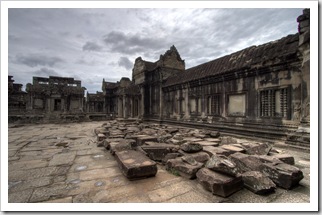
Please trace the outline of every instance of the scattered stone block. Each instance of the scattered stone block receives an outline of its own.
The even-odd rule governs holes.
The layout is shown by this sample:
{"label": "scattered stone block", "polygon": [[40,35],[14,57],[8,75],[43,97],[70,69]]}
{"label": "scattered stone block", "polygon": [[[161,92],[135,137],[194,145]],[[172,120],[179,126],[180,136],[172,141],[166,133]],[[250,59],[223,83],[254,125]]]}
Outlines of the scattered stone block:
{"label": "scattered stone block", "polygon": [[220,138],[205,138],[203,139],[204,141],[215,142],[220,143],[221,142]]}
{"label": "scattered stone block", "polygon": [[245,149],[246,147],[246,154],[253,155],[268,155],[272,147],[269,143],[241,143],[241,144]]}
{"label": "scattered stone block", "polygon": [[271,164],[283,163],[282,161],[277,158],[273,156],[263,155],[250,155],[257,158],[263,163],[273,163]]}
{"label": "scattered stone block", "polygon": [[148,141],[157,142],[157,137],[145,135],[144,136],[140,135],[142,136],[138,136],[136,140],[137,146],[141,146],[146,142]]}
{"label": "scattered stone block", "polygon": [[234,162],[240,172],[241,173],[249,171],[260,171],[261,169],[261,165],[262,163],[260,159],[254,156],[252,156],[244,154],[238,152],[228,156],[228,158]]}
{"label": "scattered stone block", "polygon": [[166,162],[170,159],[174,159],[183,155],[179,153],[168,153],[168,155],[167,153],[163,159],[162,158],[162,163],[165,164],[166,164]]}
{"label": "scattered stone block", "polygon": [[211,170],[207,168],[201,168],[196,174],[198,182],[207,190],[211,192],[212,194],[217,195],[223,197],[227,197],[243,188],[243,184],[242,177],[240,176],[234,177],[217,172]]}
{"label": "scattered stone block", "polygon": [[104,134],[100,133],[97,135],[97,141],[99,141],[99,142],[104,140],[105,138],[106,140],[106,136]]}
{"label": "scattered stone block", "polygon": [[192,165],[187,162],[183,160],[179,157],[180,158],[170,159],[166,162],[166,169],[172,171],[174,170],[175,171],[181,176],[188,179],[192,179],[196,178],[196,174],[199,169],[202,168],[203,164],[198,162],[197,163],[196,165]]}
{"label": "scattered stone block", "polygon": [[113,156],[115,153],[116,152],[130,150],[132,149],[131,145],[127,142],[110,142],[110,152]]}
{"label": "scattered stone block", "polygon": [[215,138],[221,137],[220,136],[220,132],[218,131],[213,131],[210,133],[210,137]]}
{"label": "scattered stone block", "polygon": [[202,146],[219,146],[219,142],[215,142],[211,141],[213,142],[209,141],[197,141],[199,142],[195,142],[201,145]]}
{"label": "scattered stone block", "polygon": [[157,166],[155,162],[151,160],[143,154],[140,152],[132,150],[127,150],[129,151],[124,151],[116,152],[115,155],[116,160],[122,172],[128,179],[132,180],[144,178],[151,177],[155,176],[157,172]]}
{"label": "scattered stone block", "polygon": [[245,187],[251,191],[256,194],[261,194],[259,195],[266,194],[272,192],[276,189],[276,186],[272,180],[268,177],[262,173],[258,171],[249,171],[242,174],[242,176],[243,182]]}
{"label": "scattered stone block", "polygon": [[208,146],[204,146],[203,148],[203,152],[204,151],[207,153],[211,156],[215,155],[215,154],[219,155],[223,155],[228,156],[233,153],[231,152],[233,151],[229,151],[219,147]]}
{"label": "scattered stone block", "polygon": [[232,145],[224,145],[220,147],[228,151],[231,151],[233,153],[239,152],[242,153],[246,151],[242,148]]}
{"label": "scattered stone block", "polygon": [[273,180],[276,185],[286,189],[290,189],[299,183],[299,181],[303,179],[304,178],[303,173],[300,169],[292,165],[287,164],[283,163],[277,164],[265,163],[261,165],[261,172],[265,174],[267,176],[272,180]]}
{"label": "scattered stone block", "polygon": [[205,163],[210,159],[210,155],[209,157],[208,153],[202,151],[194,153],[187,153],[181,150],[179,150],[179,153],[183,156],[189,155],[193,157],[196,161],[204,164]]}
{"label": "scattered stone block", "polygon": [[224,145],[234,144],[238,143],[237,139],[236,139],[232,137],[221,137],[221,144]]}
{"label": "scattered stone block", "polygon": [[202,139],[201,138],[191,137],[186,137],[182,139],[185,140],[187,142],[195,142],[202,141]]}
{"label": "scattered stone block", "polygon": [[192,142],[187,142],[189,143],[184,143],[180,145],[180,149],[184,151],[185,152],[192,153],[201,151],[203,148],[200,144]]}
{"label": "scattered stone block", "polygon": [[278,159],[283,162],[287,164],[294,165],[295,163],[294,157],[288,154],[276,154],[278,155],[274,155],[273,157]]}
{"label": "scattered stone block", "polygon": [[238,175],[239,171],[235,163],[230,160],[225,156],[221,155],[213,155],[208,161],[205,166],[206,167],[211,170],[234,176]]}
{"label": "scattered stone block", "polygon": [[156,161],[162,161],[166,154],[176,152],[178,151],[179,147],[175,145],[171,144],[160,143],[152,142],[146,142],[146,145],[142,145],[141,148],[147,153],[149,158]]}

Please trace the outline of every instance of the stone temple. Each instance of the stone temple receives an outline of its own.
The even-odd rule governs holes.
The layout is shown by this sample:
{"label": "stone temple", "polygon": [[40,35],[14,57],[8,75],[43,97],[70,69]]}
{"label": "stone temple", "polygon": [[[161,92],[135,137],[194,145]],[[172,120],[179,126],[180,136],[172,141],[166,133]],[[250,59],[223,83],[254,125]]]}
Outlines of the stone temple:
{"label": "stone temple", "polygon": [[102,92],[84,95],[85,87],[81,87],[81,81],[73,78],[57,77],[51,76],[47,78],[39,77],[33,77],[33,83],[26,86],[26,92],[21,91],[21,85],[13,83],[12,76],[9,76],[9,122],[40,122],[102,120],[119,118],[128,119],[132,118],[164,124],[172,124],[213,129],[226,133],[263,138],[285,140],[289,143],[308,146],[310,140],[309,136],[310,118],[310,39],[309,10],[305,9],[302,15],[297,18],[299,25],[297,34],[286,36],[278,40],[257,46],[252,46],[231,54],[191,68],[185,68],[185,62],[174,45],[154,62],[146,61],[139,56],[135,61],[131,78],[123,77],[117,83],[102,81]]}

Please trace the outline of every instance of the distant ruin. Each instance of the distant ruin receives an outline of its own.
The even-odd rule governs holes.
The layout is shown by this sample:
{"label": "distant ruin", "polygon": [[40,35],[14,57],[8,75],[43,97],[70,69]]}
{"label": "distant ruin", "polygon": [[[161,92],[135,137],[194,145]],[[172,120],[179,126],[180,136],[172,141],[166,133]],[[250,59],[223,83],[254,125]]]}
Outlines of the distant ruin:
{"label": "distant ruin", "polygon": [[139,57],[135,61],[131,80],[125,76],[117,83],[102,81],[102,92],[84,95],[85,88],[81,86],[81,81],[70,78],[49,76],[49,78],[33,77],[33,83],[26,86],[26,92],[21,92],[21,85],[13,84],[12,75],[8,78],[9,90],[9,122],[44,122],[98,120],[121,118],[126,119],[133,118],[160,123],[216,129],[221,132],[260,138],[277,139],[285,140],[289,143],[308,146],[310,142],[310,44],[310,27],[309,23],[310,13],[309,9],[305,9],[302,15],[298,17],[299,27],[299,33],[287,36],[275,41],[258,46],[253,46],[185,70],[185,63],[174,45],[154,62],[148,62]]}

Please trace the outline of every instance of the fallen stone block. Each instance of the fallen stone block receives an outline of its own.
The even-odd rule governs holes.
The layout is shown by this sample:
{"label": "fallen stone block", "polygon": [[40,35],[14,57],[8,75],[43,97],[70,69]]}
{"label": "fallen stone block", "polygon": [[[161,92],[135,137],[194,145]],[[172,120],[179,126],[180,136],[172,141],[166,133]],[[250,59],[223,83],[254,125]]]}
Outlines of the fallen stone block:
{"label": "fallen stone block", "polygon": [[177,152],[179,148],[177,145],[161,143],[151,142],[146,142],[146,145],[142,145],[141,148],[147,153],[149,158],[156,161],[162,161],[166,154],[170,153]]}
{"label": "fallen stone block", "polygon": [[256,194],[261,194],[259,195],[266,194],[272,192],[276,189],[276,186],[272,180],[268,177],[262,173],[258,171],[249,171],[242,174],[242,176],[243,182],[245,187],[251,191]]}
{"label": "fallen stone block", "polygon": [[168,153],[168,155],[167,153],[163,159],[162,160],[162,164],[163,162],[164,166],[169,159],[174,159],[183,155],[180,153]]}
{"label": "fallen stone block", "polygon": [[196,161],[204,164],[205,163],[210,159],[210,155],[209,157],[208,153],[202,151],[194,153],[187,153],[181,150],[177,151],[183,156],[185,156],[189,155],[193,157]]}
{"label": "fallen stone block", "polygon": [[224,145],[220,146],[220,147],[228,151],[231,151],[233,153],[239,152],[242,153],[246,151],[243,149],[243,148],[232,145]]}
{"label": "fallen stone block", "polygon": [[97,141],[102,141],[107,138],[106,137],[104,134],[100,133],[97,135]]}
{"label": "fallen stone block", "polygon": [[182,139],[185,140],[187,142],[195,142],[202,141],[202,139],[201,138],[191,137],[186,137]]}
{"label": "fallen stone block", "polygon": [[115,158],[118,163],[119,167],[124,175],[129,179],[132,180],[144,178],[151,177],[155,176],[157,172],[157,166],[155,162],[151,160],[143,154],[140,152],[132,150],[127,150],[129,151],[124,151],[116,152],[115,154]]}
{"label": "fallen stone block", "polygon": [[142,136],[138,136],[136,139],[137,146],[141,146],[146,142],[148,141],[157,142],[157,137],[153,136],[143,135],[144,136],[140,135]]}
{"label": "fallen stone block", "polygon": [[197,163],[196,165],[192,165],[186,161],[179,157],[180,158],[170,159],[166,162],[166,169],[170,171],[174,171],[180,175],[181,176],[188,179],[192,179],[196,178],[196,174],[199,169],[202,168],[203,164],[198,162]]}
{"label": "fallen stone block", "polygon": [[130,144],[131,143],[125,142],[110,142],[110,152],[113,156],[115,153],[116,152],[118,152],[122,151],[131,150],[132,148]]}
{"label": "fallen stone block", "polygon": [[225,156],[221,155],[213,155],[208,161],[205,166],[206,167],[211,170],[219,172],[233,176],[235,176],[239,174],[239,171],[235,163],[230,160]]}
{"label": "fallen stone block", "polygon": [[263,163],[270,163],[274,164],[283,163],[282,161],[277,158],[273,156],[263,155],[250,155],[257,158]]}
{"label": "fallen stone block", "polygon": [[200,144],[193,142],[187,142],[189,143],[184,143],[180,145],[180,149],[184,151],[185,152],[192,153],[201,151],[203,148]]}
{"label": "fallen stone block", "polygon": [[205,138],[202,140],[212,142],[217,142],[219,144],[221,142],[220,138]]}
{"label": "fallen stone block", "polygon": [[269,143],[241,143],[241,144],[246,150],[246,154],[253,155],[268,155],[272,147]]}
{"label": "fallen stone block", "polygon": [[265,163],[261,165],[261,172],[263,173],[271,179],[278,186],[286,189],[290,189],[299,183],[299,181],[303,179],[304,178],[303,173],[300,169],[292,165],[286,164],[284,163],[278,164]]}
{"label": "fallen stone block", "polygon": [[199,142],[195,142],[201,145],[202,146],[219,146],[219,142],[204,141],[197,141]]}
{"label": "fallen stone block", "polygon": [[213,131],[210,133],[210,137],[215,138],[221,137],[220,136],[220,132],[218,131]]}
{"label": "fallen stone block", "polygon": [[217,195],[223,197],[227,197],[243,188],[243,184],[242,177],[240,176],[234,177],[217,172],[211,170],[207,168],[201,168],[196,174],[198,182],[207,190],[211,192],[212,194]]}
{"label": "fallen stone block", "polygon": [[221,145],[225,145],[234,144],[238,143],[237,139],[232,137],[221,137]]}
{"label": "fallen stone block", "polygon": [[110,135],[109,134],[109,130],[108,130],[104,128],[101,127],[99,128],[94,129],[94,131],[96,135],[100,134],[104,134],[106,136]]}
{"label": "fallen stone block", "polygon": [[274,155],[273,157],[278,159],[283,162],[287,164],[294,165],[295,163],[294,157],[288,154],[276,154],[278,155]]}
{"label": "fallen stone block", "polygon": [[254,156],[252,156],[244,154],[238,152],[228,156],[229,159],[233,161],[236,165],[240,173],[246,172],[249,171],[260,171],[261,169],[261,165],[262,163],[260,159]]}
{"label": "fallen stone block", "polygon": [[229,151],[219,147],[209,146],[204,146],[203,149],[203,151],[207,153],[211,156],[215,155],[215,154],[219,155],[223,155],[228,156],[233,153],[231,152],[233,151]]}

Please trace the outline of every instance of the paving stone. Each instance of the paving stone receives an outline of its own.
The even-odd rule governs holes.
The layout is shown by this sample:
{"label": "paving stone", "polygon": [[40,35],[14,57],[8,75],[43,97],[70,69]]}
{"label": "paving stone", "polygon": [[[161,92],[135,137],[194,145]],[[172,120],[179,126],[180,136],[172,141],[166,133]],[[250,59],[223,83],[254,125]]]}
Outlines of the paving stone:
{"label": "paving stone", "polygon": [[12,163],[13,164],[9,163],[8,167],[9,171],[20,170],[24,170],[37,168],[46,167],[48,165],[48,161],[44,160],[38,160],[38,159],[36,160],[20,161]]}
{"label": "paving stone", "polygon": [[173,173],[178,174],[183,177],[188,179],[192,179],[196,178],[196,173],[201,167],[202,169],[203,163],[196,162],[198,163],[196,165],[192,165],[187,162],[183,161],[181,157],[174,159],[169,159],[166,164],[166,169]]}
{"label": "paving stone", "polygon": [[8,196],[8,202],[11,203],[25,203],[29,202],[29,200],[33,192],[32,188],[27,190],[19,191],[20,192],[9,193]]}
{"label": "paving stone", "polygon": [[49,166],[66,165],[71,164],[75,158],[76,154],[75,152],[72,152],[68,153],[63,153],[54,155],[52,159],[50,160],[49,165]]}
{"label": "paving stone", "polygon": [[303,173],[300,169],[292,165],[286,164],[284,163],[280,164],[276,164],[276,165],[268,163],[265,163],[261,165],[261,172],[262,172],[266,175],[272,180],[274,181],[274,183],[281,187],[286,189],[290,189],[296,185],[298,185],[299,181],[303,179],[304,178]]}
{"label": "paving stone", "polygon": [[262,173],[258,171],[249,171],[242,174],[242,176],[243,182],[245,187],[256,194],[266,194],[272,192],[276,189],[276,186],[272,180],[268,177]]}
{"label": "paving stone", "polygon": [[156,175],[157,171],[157,167],[155,162],[151,160],[140,152],[132,150],[127,151],[116,152],[115,154],[115,158],[117,161],[122,172],[125,176],[131,180],[148,177],[152,177]]}
{"label": "paving stone", "polygon": [[66,197],[64,198],[55,199],[51,200],[42,202],[43,203],[71,203],[73,202],[73,198],[71,197]]}
{"label": "paving stone", "polygon": [[198,182],[207,190],[218,196],[227,197],[243,188],[243,183],[242,178],[241,176],[235,177],[230,176],[220,173],[211,170],[207,168],[202,168],[196,174]]}
{"label": "paving stone", "polygon": [[10,184],[10,180],[9,183],[9,192],[15,192],[25,190],[32,188],[41,187],[46,186],[51,184],[53,180],[53,177],[43,177],[39,178],[35,178],[30,180],[22,181],[20,182],[22,183],[14,183],[11,187]]}
{"label": "paving stone", "polygon": [[52,197],[56,198],[60,198],[68,191],[66,190],[67,186],[63,183],[59,183],[61,184],[55,184],[50,186],[37,188],[35,189],[34,190],[30,199],[30,202],[35,202],[46,201],[50,199]]}

